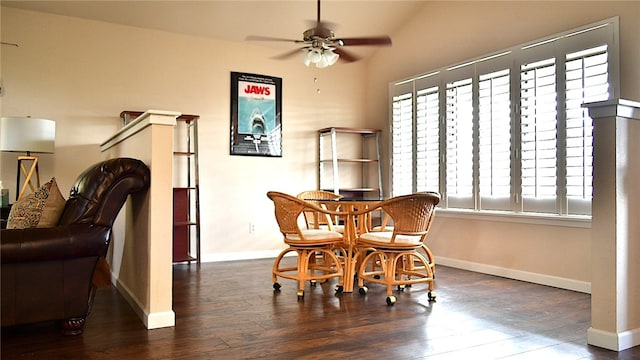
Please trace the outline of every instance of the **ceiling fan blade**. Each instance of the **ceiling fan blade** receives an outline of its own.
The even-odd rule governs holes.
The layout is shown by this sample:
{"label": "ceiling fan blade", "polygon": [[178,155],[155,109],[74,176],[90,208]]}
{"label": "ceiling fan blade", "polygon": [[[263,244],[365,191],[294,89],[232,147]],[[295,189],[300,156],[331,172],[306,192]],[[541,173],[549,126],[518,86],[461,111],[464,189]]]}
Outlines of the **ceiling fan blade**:
{"label": "ceiling fan blade", "polygon": [[294,56],[298,54],[301,50],[305,49],[305,47],[301,47],[303,48],[298,48],[282,54],[271,57],[272,59],[281,60],[285,60]]}
{"label": "ceiling fan blade", "polygon": [[389,36],[378,36],[376,37],[370,37],[348,38],[340,38],[335,41],[342,41],[342,46],[363,46],[361,45],[368,46],[379,46],[383,45],[390,46],[392,42]]}
{"label": "ceiling fan blade", "polygon": [[340,56],[339,59],[340,60],[348,63],[358,61],[360,58],[352,53],[348,52],[341,48],[336,48],[333,52],[338,54]]}
{"label": "ceiling fan blade", "polygon": [[277,41],[290,42],[299,43],[304,41],[299,40],[287,39],[283,38],[271,37],[252,35],[245,37],[246,42],[247,41]]}

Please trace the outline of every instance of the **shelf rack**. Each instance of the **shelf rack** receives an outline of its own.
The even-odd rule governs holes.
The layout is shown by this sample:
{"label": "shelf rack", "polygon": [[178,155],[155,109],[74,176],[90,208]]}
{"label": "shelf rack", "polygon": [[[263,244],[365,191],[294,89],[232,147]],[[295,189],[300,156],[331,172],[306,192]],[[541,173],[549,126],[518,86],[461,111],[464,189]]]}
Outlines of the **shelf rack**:
{"label": "shelf rack", "polygon": [[318,181],[320,189],[340,194],[348,198],[366,198],[381,199],[383,195],[381,169],[381,158],[380,129],[333,127],[329,127],[318,130],[319,141],[318,176]]}

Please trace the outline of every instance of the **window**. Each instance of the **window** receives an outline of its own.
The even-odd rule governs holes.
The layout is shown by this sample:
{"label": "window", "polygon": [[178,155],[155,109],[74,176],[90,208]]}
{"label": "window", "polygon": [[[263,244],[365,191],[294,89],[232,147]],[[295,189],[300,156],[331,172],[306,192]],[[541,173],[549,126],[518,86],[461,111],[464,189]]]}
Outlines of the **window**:
{"label": "window", "polygon": [[446,146],[445,150],[446,166],[446,193],[451,202],[459,207],[472,207],[471,201],[473,193],[473,115],[472,92],[472,82],[470,78],[446,84]]}
{"label": "window", "polygon": [[390,85],[392,136],[391,192],[393,196],[422,191],[439,191],[443,199],[441,207],[483,211],[531,212],[560,215],[590,215],[593,163],[593,124],[583,103],[610,99],[619,92],[616,37],[618,30],[618,19],[613,18],[481,58],[444,68]]}

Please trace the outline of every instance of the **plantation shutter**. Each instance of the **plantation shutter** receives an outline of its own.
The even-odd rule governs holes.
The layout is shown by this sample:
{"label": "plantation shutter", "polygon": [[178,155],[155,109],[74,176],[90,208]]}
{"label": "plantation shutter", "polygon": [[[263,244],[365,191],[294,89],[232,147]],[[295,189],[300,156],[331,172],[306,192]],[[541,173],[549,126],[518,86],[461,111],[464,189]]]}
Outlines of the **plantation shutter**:
{"label": "plantation shutter", "polygon": [[440,170],[439,172],[440,163],[439,140],[440,142],[439,129],[439,91],[437,86],[426,89],[418,90],[416,97],[417,107],[416,111],[417,115],[416,120],[416,191],[420,192],[425,191],[440,191],[439,186]]}
{"label": "plantation shutter", "polygon": [[520,96],[521,126],[521,185],[522,207],[524,211],[539,212],[556,212],[556,201],[557,163],[556,159],[557,147],[557,128],[556,62],[554,58],[544,60],[521,65],[521,92]]}
{"label": "plantation shutter", "polygon": [[446,192],[448,207],[455,208],[473,208],[473,119],[472,78],[446,83]]}
{"label": "plantation shutter", "polygon": [[566,55],[566,163],[567,213],[572,214],[590,214],[590,207],[593,190],[593,125],[592,120],[588,115],[588,109],[582,107],[583,103],[606,100],[609,98],[608,70],[608,62],[607,45],[600,46]]}
{"label": "plantation shutter", "polygon": [[510,69],[505,69],[480,76],[479,81],[479,188],[481,200],[480,208],[494,210],[511,210],[510,200],[511,192],[511,103],[510,80]]}
{"label": "plantation shutter", "polygon": [[413,96],[411,92],[393,97],[392,130],[392,165],[393,169],[392,174],[392,196],[411,194],[413,189]]}
{"label": "plantation shutter", "polygon": [[392,105],[391,195],[400,195],[418,191],[439,191],[442,195],[441,208],[499,211],[506,213],[536,213],[551,214],[570,219],[590,215],[593,190],[593,123],[584,104],[608,100],[620,95],[618,19],[613,18],[509,48],[503,51],[438,69],[390,84],[389,98]]}

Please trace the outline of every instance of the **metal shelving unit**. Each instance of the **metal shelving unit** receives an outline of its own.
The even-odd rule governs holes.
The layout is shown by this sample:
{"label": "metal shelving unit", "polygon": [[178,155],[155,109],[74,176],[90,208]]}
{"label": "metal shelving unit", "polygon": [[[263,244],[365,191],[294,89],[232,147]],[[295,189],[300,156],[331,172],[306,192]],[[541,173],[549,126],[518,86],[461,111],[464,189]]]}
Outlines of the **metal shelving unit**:
{"label": "metal shelving unit", "polygon": [[195,261],[200,265],[200,221],[198,151],[198,131],[197,127],[199,116],[195,115],[181,115],[177,120],[174,156],[174,195],[174,213],[173,262],[188,262]]}
{"label": "metal shelving unit", "polygon": [[318,129],[319,141],[319,163],[318,181],[320,189],[340,194],[348,198],[365,198],[381,199],[383,195],[382,182],[380,129],[333,127]]}

